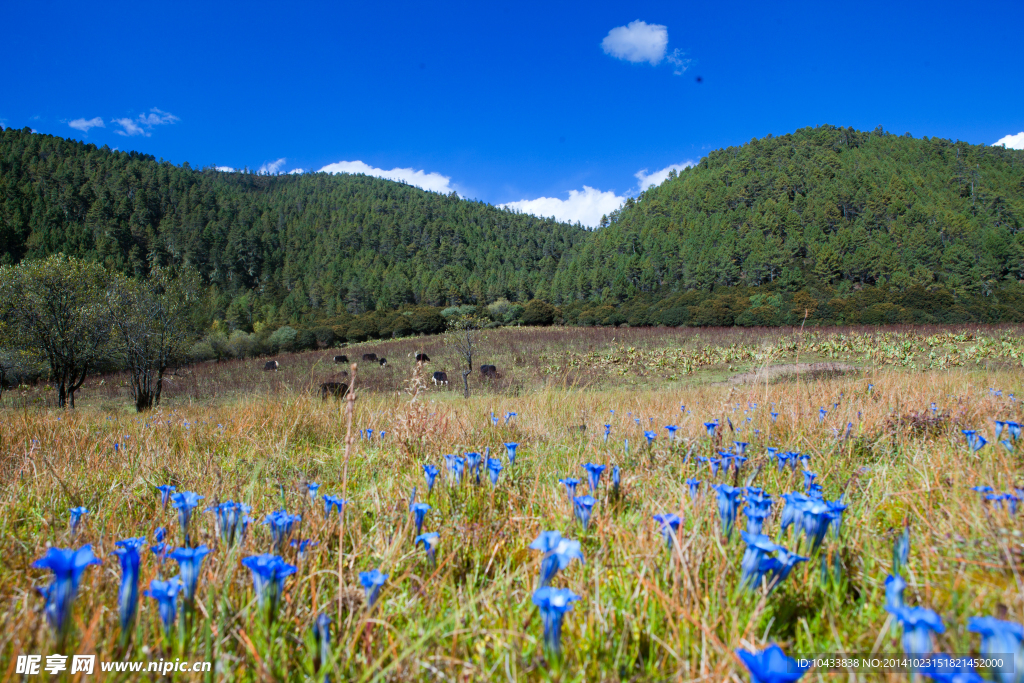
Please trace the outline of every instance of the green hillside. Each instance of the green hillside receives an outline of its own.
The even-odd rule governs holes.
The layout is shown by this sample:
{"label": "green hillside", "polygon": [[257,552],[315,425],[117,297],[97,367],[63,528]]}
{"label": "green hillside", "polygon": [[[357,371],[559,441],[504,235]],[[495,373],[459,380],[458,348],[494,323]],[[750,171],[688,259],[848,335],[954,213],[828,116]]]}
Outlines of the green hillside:
{"label": "green hillside", "polygon": [[142,274],[153,264],[193,263],[210,285],[209,316],[235,325],[303,323],[417,304],[435,306],[541,299],[556,305],[555,320],[584,324],[786,324],[807,319],[813,323],[990,322],[1024,319],[1024,151],[823,126],[713,152],[696,166],[631,200],[594,232],[370,177],[316,174],[272,176],[199,170],[22,130],[0,130],[0,245],[3,263],[60,252],[100,261],[124,272]]}

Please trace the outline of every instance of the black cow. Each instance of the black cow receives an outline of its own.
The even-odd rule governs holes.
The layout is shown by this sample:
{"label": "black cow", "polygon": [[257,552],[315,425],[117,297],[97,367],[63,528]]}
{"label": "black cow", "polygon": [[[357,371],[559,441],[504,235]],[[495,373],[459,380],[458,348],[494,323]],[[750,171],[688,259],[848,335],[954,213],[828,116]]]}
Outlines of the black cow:
{"label": "black cow", "polygon": [[432,376],[432,380],[435,385],[448,385],[448,377],[446,373],[442,371],[435,371]]}
{"label": "black cow", "polygon": [[383,357],[382,357],[378,359],[379,366],[384,368],[387,364],[387,359]]}
{"label": "black cow", "polygon": [[362,361],[367,362],[376,362],[378,359],[375,353],[367,353],[362,355]]}
{"label": "black cow", "polygon": [[267,361],[264,366],[263,371],[275,371],[279,369],[279,363],[276,361]]}
{"label": "black cow", "polygon": [[496,379],[500,377],[500,376],[495,365],[480,365],[480,371],[483,377],[492,379]]}
{"label": "black cow", "polygon": [[345,396],[348,390],[348,385],[340,382],[331,381],[320,384],[320,393],[322,400],[327,400],[327,398],[332,396],[334,397],[341,398]]}
{"label": "black cow", "polygon": [[429,362],[430,360],[429,356],[425,353],[416,353],[415,358],[416,362]]}
{"label": "black cow", "polygon": [[349,361],[346,355],[337,355],[335,356],[334,357],[334,362],[337,363],[348,363]]}

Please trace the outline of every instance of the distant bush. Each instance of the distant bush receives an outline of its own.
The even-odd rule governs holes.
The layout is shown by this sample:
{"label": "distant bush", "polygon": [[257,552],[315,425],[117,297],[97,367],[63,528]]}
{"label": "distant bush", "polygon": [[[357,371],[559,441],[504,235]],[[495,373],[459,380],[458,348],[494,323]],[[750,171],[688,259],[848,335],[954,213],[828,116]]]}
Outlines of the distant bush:
{"label": "distant bush", "polygon": [[312,331],[316,338],[316,343],[319,348],[330,348],[335,344],[337,337],[335,331],[330,327],[318,327]]}
{"label": "distant bush", "polygon": [[522,316],[522,324],[526,325],[543,326],[553,324],[555,309],[551,304],[537,299],[533,299],[525,305]]}
{"label": "distant bush", "polygon": [[295,349],[296,342],[298,335],[298,331],[289,326],[283,326],[270,335],[268,342],[274,352],[288,352]]}
{"label": "distant bush", "polygon": [[304,329],[298,331],[295,343],[295,349],[300,351],[313,349],[317,347],[317,339],[315,333],[311,330]]}
{"label": "distant bush", "polygon": [[254,357],[258,352],[259,345],[258,340],[255,335],[248,334],[242,330],[235,330],[227,340],[227,347],[232,356],[239,359],[244,359]]}
{"label": "distant bush", "polygon": [[451,306],[440,311],[440,315],[444,318],[450,318],[456,316],[463,317],[476,315],[477,307],[472,305],[461,305],[459,306]]}
{"label": "distant bush", "polygon": [[412,311],[409,317],[409,322],[414,333],[421,334],[436,334],[444,331],[445,327],[445,320],[438,309],[433,307],[418,307]]}

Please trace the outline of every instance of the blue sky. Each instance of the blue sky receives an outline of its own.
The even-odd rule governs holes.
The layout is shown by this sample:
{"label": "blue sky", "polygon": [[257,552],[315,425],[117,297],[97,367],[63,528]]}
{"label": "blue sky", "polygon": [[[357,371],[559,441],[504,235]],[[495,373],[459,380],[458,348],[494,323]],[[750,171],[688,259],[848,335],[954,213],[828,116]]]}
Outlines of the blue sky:
{"label": "blue sky", "polygon": [[170,3],[13,3],[5,7],[0,57],[5,65],[0,101],[0,124],[137,150],[180,163],[285,172],[301,169],[375,173],[497,204],[515,202],[522,209],[591,224],[603,213],[677,166],[697,160],[710,150],[822,123],[963,140],[1024,146],[1024,2],[999,3],[697,3],[691,2],[545,3]]}

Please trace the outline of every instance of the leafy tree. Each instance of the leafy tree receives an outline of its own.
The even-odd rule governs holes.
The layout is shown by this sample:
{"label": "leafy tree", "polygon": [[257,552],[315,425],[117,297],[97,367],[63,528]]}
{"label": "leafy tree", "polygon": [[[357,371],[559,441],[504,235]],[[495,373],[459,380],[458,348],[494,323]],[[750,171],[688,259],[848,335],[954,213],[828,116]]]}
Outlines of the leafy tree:
{"label": "leafy tree", "polygon": [[56,254],[43,260],[24,261],[14,266],[0,266],[0,317],[5,321],[10,343],[15,348],[41,357],[48,366],[57,394],[58,407],[74,409],[75,393],[82,385],[89,371],[98,367],[110,351],[106,347],[109,339],[111,319],[103,298],[110,278],[103,267],[97,263]]}
{"label": "leafy tree", "polygon": [[485,334],[481,331],[487,322],[484,318],[473,315],[461,315],[450,318],[444,340],[445,345],[455,353],[465,363],[465,367],[462,371],[462,377],[464,388],[464,398],[470,398],[470,391],[467,377],[474,371],[473,359],[480,347],[486,340]]}
{"label": "leafy tree", "polygon": [[525,325],[537,325],[541,326],[553,324],[554,316],[554,307],[546,302],[537,299],[533,299],[526,304],[523,310],[521,321]]}

